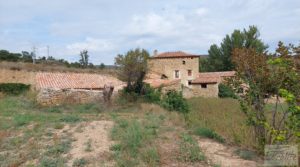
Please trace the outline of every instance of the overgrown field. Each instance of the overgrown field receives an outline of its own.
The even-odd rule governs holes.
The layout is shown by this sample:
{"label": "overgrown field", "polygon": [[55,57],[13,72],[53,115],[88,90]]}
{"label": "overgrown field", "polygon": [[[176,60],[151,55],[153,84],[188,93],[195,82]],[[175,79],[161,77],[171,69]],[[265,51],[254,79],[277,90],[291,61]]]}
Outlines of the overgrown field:
{"label": "overgrown field", "polygon": [[11,96],[0,98],[0,167],[17,166],[39,166],[43,167],[66,166],[167,166],[174,164],[181,166],[214,166],[209,161],[198,144],[200,136],[210,138],[221,143],[232,143],[247,147],[253,146],[251,129],[245,125],[244,118],[236,101],[229,99],[208,99],[196,98],[188,100],[192,110],[185,116],[180,113],[168,111],[156,105],[144,103],[114,104],[109,107],[101,104],[67,105],[51,107],[40,107],[34,101],[34,96],[22,95],[17,97]]}
{"label": "overgrown field", "polygon": [[208,128],[216,132],[225,138],[227,142],[238,144],[245,147],[255,147],[254,136],[253,129],[252,131],[251,127],[246,125],[246,118],[242,112],[241,112],[239,104],[237,100],[229,98],[224,99],[208,98],[194,98],[189,100],[189,103],[191,107],[191,111],[188,116],[188,123],[191,128],[196,130],[200,128]]}

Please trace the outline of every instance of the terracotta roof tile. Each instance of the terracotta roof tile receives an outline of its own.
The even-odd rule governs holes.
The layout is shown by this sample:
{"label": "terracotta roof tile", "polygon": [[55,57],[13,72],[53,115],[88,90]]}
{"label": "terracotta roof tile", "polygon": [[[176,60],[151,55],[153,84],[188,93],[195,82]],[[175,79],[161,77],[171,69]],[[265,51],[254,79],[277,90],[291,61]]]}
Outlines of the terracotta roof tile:
{"label": "terracotta roof tile", "polygon": [[192,81],[192,84],[195,84],[200,83],[198,84],[205,83],[216,83],[221,82],[223,78],[228,77],[233,77],[235,75],[235,71],[225,71],[223,72],[211,72],[199,73],[197,78]]}
{"label": "terracotta roof tile", "polygon": [[199,57],[199,55],[190,54],[180,51],[176,51],[178,52],[167,52],[161,53],[157,55],[152,57],[153,58],[174,58],[189,57]]}
{"label": "terracotta roof tile", "polygon": [[55,88],[64,89],[68,88],[81,89],[99,89],[103,88],[105,84],[110,84],[116,87],[117,88],[122,86],[123,84],[124,83],[115,78],[114,77],[96,74],[76,73],[47,73],[41,72],[43,73],[37,73],[36,76],[36,85],[37,89],[48,88]]}
{"label": "terracotta roof tile", "polygon": [[235,71],[224,71],[222,72],[210,72],[198,73],[198,77],[233,77],[235,75]]}
{"label": "terracotta roof tile", "polygon": [[195,79],[190,83],[195,84],[210,83],[218,83],[220,81],[220,77],[199,77]]}

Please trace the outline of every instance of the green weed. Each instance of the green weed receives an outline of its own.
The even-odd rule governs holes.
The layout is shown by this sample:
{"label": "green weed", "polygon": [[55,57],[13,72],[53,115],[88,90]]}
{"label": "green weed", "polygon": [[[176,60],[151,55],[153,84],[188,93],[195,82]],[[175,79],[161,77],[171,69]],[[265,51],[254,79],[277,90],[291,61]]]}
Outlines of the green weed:
{"label": "green weed", "polygon": [[159,166],[160,158],[160,157],[156,149],[154,148],[148,147],[147,149],[142,151],[142,158],[145,163],[150,167],[154,167]]}
{"label": "green weed", "polygon": [[181,141],[179,147],[180,145],[180,155],[179,159],[180,159],[186,162],[192,162],[203,161],[205,160],[205,156],[204,155],[201,151],[199,147],[197,142],[189,135],[184,133],[184,134],[181,135]]}
{"label": "green weed", "polygon": [[60,158],[43,157],[40,162],[40,165],[38,166],[43,167],[53,167],[64,166],[64,164],[66,160],[64,158],[58,157]]}
{"label": "green weed", "polygon": [[112,151],[121,151],[121,149],[122,145],[120,144],[115,144],[111,146],[110,149]]}
{"label": "green weed", "polygon": [[46,155],[51,156],[58,156],[58,155],[67,153],[70,150],[71,146],[71,141],[69,140],[65,141],[61,141],[63,142],[57,144],[53,146],[50,146],[48,150],[46,151]]}
{"label": "green weed", "polygon": [[159,156],[156,150],[150,147],[153,147],[152,143],[156,136],[157,136],[157,132],[159,128],[162,121],[159,117],[151,113],[148,113],[143,120],[138,120],[134,119],[130,120],[120,119],[115,119],[116,124],[111,131],[111,135],[113,139],[118,141],[119,143],[112,146],[110,149],[114,151],[114,156],[117,166],[138,166],[142,163],[147,165],[145,166],[157,166],[159,160]]}
{"label": "green weed", "polygon": [[77,159],[73,162],[72,167],[83,167],[87,165],[88,163],[88,161],[86,159],[82,158],[78,159]]}
{"label": "green weed", "polygon": [[68,123],[74,123],[82,121],[82,120],[79,116],[75,115],[67,115],[63,116],[60,120],[60,121]]}
{"label": "green weed", "polygon": [[195,134],[196,135],[209,138],[212,139],[213,139],[221,143],[224,143],[225,141],[225,139],[221,136],[219,135],[214,131],[208,128],[196,128],[194,132]]}
{"label": "green weed", "polygon": [[46,109],[45,108],[45,112],[54,113],[60,113],[63,111],[58,107],[51,107]]}
{"label": "green weed", "polygon": [[25,115],[15,115],[14,117],[14,121],[13,119],[15,126],[23,126],[29,123],[33,120],[34,117],[31,115],[23,114]]}

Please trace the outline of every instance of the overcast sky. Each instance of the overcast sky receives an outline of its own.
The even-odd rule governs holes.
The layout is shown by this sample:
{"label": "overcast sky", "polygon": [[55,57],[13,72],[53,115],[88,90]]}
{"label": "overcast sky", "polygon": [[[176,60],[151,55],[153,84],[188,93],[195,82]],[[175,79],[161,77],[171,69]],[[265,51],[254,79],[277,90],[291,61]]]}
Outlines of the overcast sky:
{"label": "overcast sky", "polygon": [[300,0],[0,0],[0,49],[5,49],[14,52],[19,52],[23,50],[32,51],[32,47],[36,45],[38,56],[47,56],[46,46],[50,46],[50,55],[58,58],[62,58],[72,61],[77,61],[80,50],[87,49],[90,53],[90,58],[94,64],[113,64],[115,56],[120,53],[125,53],[128,49],[139,47],[147,49],[151,54],[155,48],[160,52],[167,51],[176,51],[180,50],[196,54],[206,54],[211,44],[219,44],[226,34],[230,33],[235,29],[241,29],[246,28],[250,25],[256,25],[260,31],[262,40],[270,46],[270,51],[274,49],[279,40],[288,43],[300,44]]}

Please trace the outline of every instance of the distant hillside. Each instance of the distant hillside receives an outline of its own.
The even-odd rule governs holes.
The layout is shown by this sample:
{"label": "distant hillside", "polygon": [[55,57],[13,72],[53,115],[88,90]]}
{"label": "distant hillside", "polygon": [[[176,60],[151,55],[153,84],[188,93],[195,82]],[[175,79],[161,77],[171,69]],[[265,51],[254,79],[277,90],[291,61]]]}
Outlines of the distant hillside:
{"label": "distant hillside", "polygon": [[88,68],[84,69],[82,68],[66,67],[65,65],[59,64],[54,64],[56,63],[50,64],[45,64],[43,63],[35,64],[23,62],[9,62],[3,61],[1,62],[0,63],[0,70],[3,69],[10,70],[21,71],[40,72],[40,71],[47,72],[66,72],[85,73],[92,73],[103,74],[107,74],[111,75],[116,76],[116,67],[114,66],[105,66],[105,68],[101,69],[96,66],[96,68]]}

